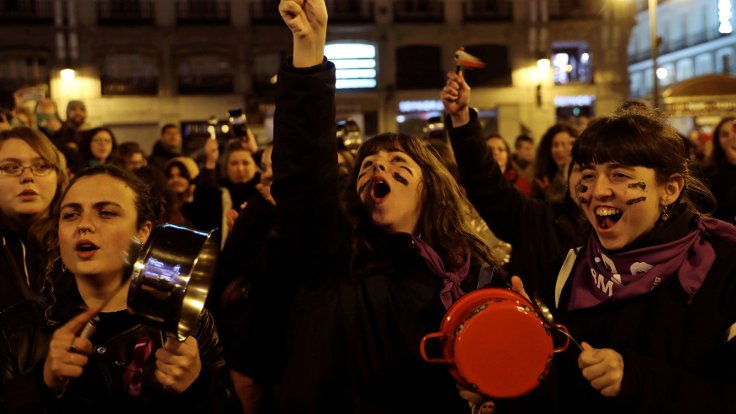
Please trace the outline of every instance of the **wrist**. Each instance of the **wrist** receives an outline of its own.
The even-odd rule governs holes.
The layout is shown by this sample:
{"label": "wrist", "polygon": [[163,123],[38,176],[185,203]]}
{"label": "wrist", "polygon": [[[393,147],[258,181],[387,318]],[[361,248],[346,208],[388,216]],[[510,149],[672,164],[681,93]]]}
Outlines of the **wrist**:
{"label": "wrist", "polygon": [[323,62],[324,54],[324,49],[326,34],[320,34],[315,37],[301,38],[296,33],[293,37],[294,44],[293,65],[296,68],[306,68],[315,66],[320,64]]}
{"label": "wrist", "polygon": [[467,107],[455,113],[450,115],[452,123],[452,128],[457,128],[467,124],[470,120],[470,115],[469,110]]}

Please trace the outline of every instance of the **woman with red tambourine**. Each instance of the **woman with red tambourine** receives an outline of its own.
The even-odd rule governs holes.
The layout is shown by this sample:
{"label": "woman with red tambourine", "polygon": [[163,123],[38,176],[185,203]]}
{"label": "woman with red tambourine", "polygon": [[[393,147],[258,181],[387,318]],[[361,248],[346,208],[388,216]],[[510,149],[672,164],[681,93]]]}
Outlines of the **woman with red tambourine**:
{"label": "woman with red tambourine", "polygon": [[[689,172],[684,145],[674,129],[653,110],[634,105],[593,121],[574,143],[573,162],[581,166],[580,177],[570,181],[572,195],[593,230],[579,247],[571,249],[556,279],[550,274],[548,297],[554,300],[555,319],[567,326],[574,337],[582,340],[582,351],[573,348],[555,357],[551,376],[555,390],[545,412],[733,412],[731,397],[736,389],[736,264],[731,257],[736,249],[736,227],[705,215],[713,206],[713,196]],[[473,173],[484,171],[494,164],[481,136],[450,134],[463,179],[477,180]],[[468,106],[470,89],[460,74],[450,74],[442,96],[456,130],[478,121]],[[485,195],[473,193],[473,186],[466,186],[471,201]]]}

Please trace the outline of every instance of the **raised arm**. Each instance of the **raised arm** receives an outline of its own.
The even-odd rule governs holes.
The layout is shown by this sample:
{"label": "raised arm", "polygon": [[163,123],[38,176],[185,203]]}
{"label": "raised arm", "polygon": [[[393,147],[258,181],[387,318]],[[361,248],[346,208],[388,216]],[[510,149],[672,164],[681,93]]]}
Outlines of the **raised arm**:
{"label": "raised arm", "polygon": [[299,263],[299,278],[304,281],[313,277],[319,277],[319,270],[331,262],[331,248],[337,248],[338,227],[339,219],[337,149],[335,141],[335,70],[333,64],[325,60],[323,55],[326,33],[327,14],[324,0],[284,1],[280,3],[279,9],[287,25],[292,31],[294,43],[293,62],[285,62],[278,75],[274,129],[273,165],[274,179],[272,194],[277,206],[279,235],[284,244],[289,259]]}

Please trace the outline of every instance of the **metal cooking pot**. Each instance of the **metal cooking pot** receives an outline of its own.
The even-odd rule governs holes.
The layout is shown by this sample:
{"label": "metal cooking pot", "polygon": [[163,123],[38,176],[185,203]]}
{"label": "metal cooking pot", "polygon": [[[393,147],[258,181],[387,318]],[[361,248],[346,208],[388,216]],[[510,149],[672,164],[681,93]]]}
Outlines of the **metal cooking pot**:
{"label": "metal cooking pot", "polygon": [[219,231],[216,229],[208,233],[173,225],[167,224],[153,229],[133,266],[127,304],[129,311],[141,318],[147,323],[159,327],[172,334],[180,341],[184,341],[193,331],[204,306],[214,273],[216,260],[219,249]]}
{"label": "metal cooking pot", "polygon": [[[545,377],[551,365],[553,353],[565,351],[570,341],[565,336],[565,343],[559,348],[554,348],[551,329],[566,330],[562,325],[549,326],[529,300],[511,290],[499,288],[487,288],[477,290],[463,296],[448,309],[438,332],[425,335],[420,344],[420,353],[427,362],[445,364],[456,381],[467,389],[495,398],[513,398],[527,393],[535,388]],[[440,357],[432,357],[427,354],[428,343],[439,341]]]}

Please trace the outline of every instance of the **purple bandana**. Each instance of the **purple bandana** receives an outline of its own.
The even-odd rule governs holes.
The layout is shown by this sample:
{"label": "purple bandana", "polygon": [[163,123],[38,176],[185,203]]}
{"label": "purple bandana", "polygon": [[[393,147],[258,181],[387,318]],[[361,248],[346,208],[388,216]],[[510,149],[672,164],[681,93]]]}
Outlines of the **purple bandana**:
{"label": "purple bandana", "polygon": [[571,295],[568,310],[593,307],[607,301],[618,301],[647,293],[671,276],[677,275],[681,285],[691,300],[697,292],[705,279],[715,259],[715,253],[711,245],[704,237],[720,238],[736,242],[736,226],[711,218],[699,218],[698,227],[682,238],[668,243],[639,249],[622,253],[606,252],[594,235],[589,238],[586,254],[574,271]]}
{"label": "purple bandana", "polygon": [[140,396],[142,391],[143,368],[146,362],[153,352],[153,341],[148,337],[143,337],[138,339],[134,347],[131,363],[128,366],[124,374],[124,385],[127,389],[128,393],[133,396]]}
{"label": "purple bandana", "polygon": [[418,251],[432,271],[443,279],[444,286],[440,294],[440,298],[446,309],[450,307],[454,301],[461,297],[464,293],[460,287],[460,283],[467,277],[470,266],[470,253],[466,252],[463,265],[455,272],[445,270],[444,264],[442,260],[431,246],[423,240],[411,235],[412,240]]}

